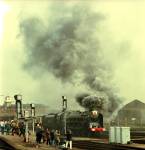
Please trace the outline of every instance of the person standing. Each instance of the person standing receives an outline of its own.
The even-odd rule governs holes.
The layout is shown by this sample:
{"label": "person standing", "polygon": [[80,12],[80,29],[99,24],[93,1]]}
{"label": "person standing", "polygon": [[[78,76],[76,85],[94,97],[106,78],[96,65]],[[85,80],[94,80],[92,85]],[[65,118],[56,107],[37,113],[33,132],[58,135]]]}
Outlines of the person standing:
{"label": "person standing", "polygon": [[55,133],[54,132],[56,131],[52,130],[51,129],[50,135],[50,139],[51,145],[54,145],[55,143],[55,134],[54,136]]}
{"label": "person standing", "polygon": [[8,122],[7,121],[5,125],[6,135],[9,135],[11,129],[11,125],[9,121]]}
{"label": "person standing", "polygon": [[68,144],[69,144],[69,148],[72,149],[72,134],[71,130],[68,130],[66,134],[66,148],[68,148]]}
{"label": "person standing", "polygon": [[56,130],[55,133],[55,145],[58,146],[59,146],[60,142],[60,131]]}
{"label": "person standing", "polygon": [[42,129],[40,125],[38,124],[37,123],[36,132],[36,140],[37,144],[40,144],[41,143],[42,135]]}
{"label": "person standing", "polygon": [[48,145],[52,144],[50,142],[50,132],[48,128],[47,128],[45,132],[46,139],[46,143],[47,145],[50,144]]}
{"label": "person standing", "polygon": [[5,123],[3,119],[0,123],[1,128],[1,132],[3,136],[5,128]]}

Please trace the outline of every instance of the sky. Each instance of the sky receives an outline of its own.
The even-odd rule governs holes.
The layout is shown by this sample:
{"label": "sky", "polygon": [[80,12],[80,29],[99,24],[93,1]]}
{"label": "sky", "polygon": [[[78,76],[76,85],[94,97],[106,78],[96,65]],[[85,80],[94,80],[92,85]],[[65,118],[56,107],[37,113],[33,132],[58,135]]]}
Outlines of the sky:
{"label": "sky", "polygon": [[[145,52],[145,27],[145,15],[145,1],[143,0],[135,1],[137,0],[118,0],[86,1],[73,0],[67,1],[45,1],[31,0],[27,1],[19,0],[8,0],[6,1],[0,1],[0,94],[1,104],[4,96],[12,96],[19,93],[23,95],[23,102],[28,103],[33,102],[47,104],[50,108],[61,108],[61,96],[66,95],[68,99],[68,104],[71,109],[81,109],[75,99],[76,94],[89,91],[92,94],[96,94],[93,86],[88,83],[88,75],[91,76],[92,70],[97,66],[104,71],[107,75],[99,76],[97,70],[94,74],[97,72],[98,78],[95,77],[95,80],[105,82],[103,83],[108,85],[103,87],[111,87],[111,90],[121,98],[124,103],[129,102],[135,99],[138,99],[145,102],[145,58],[144,60]],[[79,27],[77,26],[75,32],[75,39],[71,37],[76,45],[79,45],[82,50],[84,50],[83,46],[88,48],[86,53],[79,52],[84,56],[78,61],[70,61],[68,51],[62,50],[64,48],[68,46],[65,41],[72,43],[73,42],[61,38],[61,32],[62,26],[68,23],[70,27],[69,15],[75,15],[74,9],[79,14],[71,20],[79,22]],[[47,53],[42,55],[41,51],[36,46],[37,41],[42,39],[47,36],[49,42],[53,42],[55,37],[64,42],[62,48],[57,49],[63,52],[59,53],[56,51],[50,51]],[[61,74],[62,68],[56,68],[56,59],[62,54],[61,59],[64,55],[64,62],[62,59],[61,61],[63,68],[66,61],[68,61],[70,65],[67,74]],[[93,15],[96,13],[103,17],[97,23],[94,23]],[[99,42],[100,50],[96,51],[89,51],[89,49],[96,49],[96,43],[94,47],[91,44]],[[81,39],[90,40],[90,43],[79,43],[78,40],[83,40]],[[44,62],[45,54],[50,55],[47,59],[48,60]],[[90,16],[84,15],[87,11],[89,15],[93,14],[90,20]],[[87,72],[89,65],[91,66],[90,73]],[[42,50],[44,50],[44,42],[42,42]],[[59,34],[54,34],[54,32],[59,32]],[[79,51],[75,47],[75,51]],[[73,69],[75,65],[77,69]],[[101,66],[106,69],[103,70]],[[66,20],[62,17],[65,16]],[[85,61],[82,60],[86,57]],[[51,47],[47,45],[49,49]]]}

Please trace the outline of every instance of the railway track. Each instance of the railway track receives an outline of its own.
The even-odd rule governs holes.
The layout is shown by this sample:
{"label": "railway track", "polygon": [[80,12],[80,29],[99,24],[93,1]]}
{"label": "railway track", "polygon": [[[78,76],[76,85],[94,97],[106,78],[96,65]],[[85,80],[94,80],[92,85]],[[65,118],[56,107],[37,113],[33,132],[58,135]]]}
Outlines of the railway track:
{"label": "railway track", "polygon": [[[145,137],[145,131],[144,130],[134,131],[135,130],[131,131],[130,132],[131,139],[134,138],[136,138]],[[99,135],[97,135],[98,138],[109,138],[109,131],[106,131],[104,132]],[[95,138],[96,136],[96,135],[94,136]],[[90,136],[90,138],[91,138],[91,137]],[[93,137],[92,136],[92,138],[93,138]]]}
{"label": "railway track", "polygon": [[82,141],[73,141],[73,147],[79,148],[85,150],[145,150],[145,148],[138,147],[134,147],[129,145],[127,146],[128,145],[114,144],[100,143],[89,141],[84,141],[80,140]]}
{"label": "railway track", "polygon": [[[107,142],[103,142],[103,140],[100,139],[109,139],[109,133],[107,132],[104,133],[106,134],[101,134],[97,137],[92,138],[92,140],[90,137],[90,140],[84,140],[77,138],[79,139],[74,139],[73,144],[74,147],[79,148],[85,150],[136,150],[138,149],[143,150],[143,149],[145,150],[145,145],[144,146],[144,148],[140,146],[139,147],[135,147],[131,146],[133,144],[129,144],[125,146],[126,145],[116,144],[108,144]],[[132,131],[130,132],[131,138],[131,142],[136,144],[145,144],[145,136],[145,131],[141,130],[139,131]],[[96,138],[101,140],[99,142],[94,140]],[[102,143],[100,142],[102,141]]]}
{"label": "railway track", "polygon": [[143,138],[144,137],[145,139],[145,131],[131,131],[130,134],[131,134],[131,138]]}

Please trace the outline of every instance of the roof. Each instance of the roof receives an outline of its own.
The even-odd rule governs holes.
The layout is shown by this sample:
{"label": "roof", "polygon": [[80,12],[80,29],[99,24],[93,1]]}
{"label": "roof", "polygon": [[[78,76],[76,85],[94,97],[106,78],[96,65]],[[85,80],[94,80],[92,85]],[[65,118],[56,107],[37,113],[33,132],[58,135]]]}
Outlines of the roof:
{"label": "roof", "polygon": [[130,109],[128,108],[134,109],[132,108],[139,109],[145,109],[145,103],[142,102],[136,99],[137,100],[132,101],[124,106],[123,109]]}

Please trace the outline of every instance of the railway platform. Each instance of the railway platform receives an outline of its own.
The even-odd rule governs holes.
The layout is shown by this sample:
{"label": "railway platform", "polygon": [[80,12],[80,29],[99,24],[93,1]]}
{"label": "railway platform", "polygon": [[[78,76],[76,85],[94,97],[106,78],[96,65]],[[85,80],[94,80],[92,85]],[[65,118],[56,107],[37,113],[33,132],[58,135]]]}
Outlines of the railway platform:
{"label": "railway platform", "polygon": [[6,142],[10,145],[12,146],[17,150],[39,150],[37,149],[42,150],[55,150],[55,148],[53,147],[48,146],[45,144],[39,144],[39,145],[37,148],[35,141],[35,137],[33,136],[28,137],[30,138],[28,143],[24,142],[24,139],[23,138],[16,135],[15,136],[9,135],[0,135],[0,139]]}
{"label": "railway platform", "polygon": [[[33,135],[29,136],[29,142],[27,143],[23,141],[25,140],[21,137],[20,137],[17,135],[11,136],[13,135],[0,135],[0,140],[5,141],[8,145],[12,146],[15,150],[39,150],[37,149],[42,150],[58,150],[58,148],[54,146],[50,146],[42,143],[37,146],[35,140],[35,135]],[[81,150],[81,149],[73,147],[72,150]],[[10,149],[5,149],[8,150]]]}
{"label": "railway platform", "polygon": [[[134,139],[133,142],[130,144],[123,144],[125,145],[117,144],[109,144],[109,143],[108,139],[90,138],[74,137],[73,140],[73,149],[71,150],[101,150],[105,149],[112,150],[137,150],[137,149],[141,150],[145,150],[145,145],[143,142],[142,144],[134,143]],[[36,147],[35,138],[34,134],[29,137],[29,142],[27,143],[25,143],[23,138],[16,135],[15,136],[9,135],[0,135],[0,140],[6,141],[9,145],[13,146],[15,150],[49,150],[58,150],[58,148],[51,146],[49,146],[45,144],[39,144],[39,147]],[[145,137],[144,140],[142,137],[142,141],[145,141]],[[8,150],[10,149],[5,149]]]}

